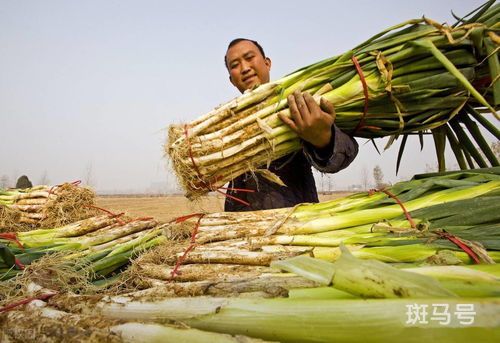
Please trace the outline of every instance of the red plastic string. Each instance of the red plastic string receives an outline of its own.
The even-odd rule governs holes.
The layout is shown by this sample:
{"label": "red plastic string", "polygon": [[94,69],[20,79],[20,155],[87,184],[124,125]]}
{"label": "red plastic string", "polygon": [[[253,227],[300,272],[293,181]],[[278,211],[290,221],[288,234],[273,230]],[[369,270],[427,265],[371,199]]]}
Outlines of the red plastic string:
{"label": "red plastic string", "polygon": [[218,189],[229,190],[239,192],[243,192],[254,193],[255,191],[256,190],[240,188],[225,187],[221,187]]}
{"label": "red plastic string", "polygon": [[11,241],[15,243],[19,246],[18,247],[24,250],[24,246],[23,245],[18,239],[16,233],[15,233],[9,232],[11,233],[0,233],[0,239],[3,239]]}
{"label": "red plastic string", "polygon": [[[223,179],[224,176],[223,175],[219,175],[210,182],[208,183],[202,180],[199,180],[199,183],[194,182],[193,184],[197,187],[203,187],[209,189],[211,192],[213,189],[211,185],[213,183],[214,183],[215,183]],[[199,175],[199,178],[201,178],[201,175]]]}
{"label": "red plastic string", "polygon": [[195,213],[197,214],[192,214],[187,216],[181,217],[176,219],[175,222],[178,223],[182,222],[190,218],[197,216],[199,217],[195,226],[192,232],[191,237],[190,244],[184,252],[182,256],[178,259],[174,268],[171,272],[171,276],[169,281],[172,281],[177,274],[178,276],[178,271],[180,267],[185,260],[189,252],[193,250],[195,248],[196,244],[196,235],[197,235],[201,220],[203,218],[204,214],[200,213]]}
{"label": "red plastic string", "polygon": [[[48,195],[49,193],[49,197],[51,195],[53,190],[58,187],[62,186],[64,184],[60,184],[58,185],[52,186],[49,190]],[[81,180],[77,180],[70,183],[71,184],[77,186],[79,186],[82,182]]]}
{"label": "red plastic string", "polygon": [[223,192],[218,189],[215,191],[227,197],[243,204],[247,206],[251,206],[249,205],[251,204],[241,199],[227,193]]}
{"label": "red plastic string", "polygon": [[58,187],[57,185],[53,186],[49,189],[48,195],[50,196],[52,193],[54,189]]}
{"label": "red plastic string", "polygon": [[[480,259],[476,253],[464,242],[459,238],[444,231],[440,232],[436,232],[441,238],[445,238],[452,242],[464,251],[469,256],[473,259],[476,264],[480,264]],[[395,200],[400,206],[403,210],[408,221],[409,221],[412,228],[417,228],[410,214],[406,209],[404,205],[394,194],[387,190],[380,190],[374,189],[369,191],[370,195],[374,192],[383,192]]]}
{"label": "red plastic string", "polygon": [[[11,241],[17,244],[20,249],[24,250],[24,247],[21,242],[17,239],[17,235],[14,233],[0,233],[0,239],[3,239]],[[18,260],[20,259],[15,258],[15,262],[14,262],[17,267],[22,270],[25,268],[24,264],[23,264]]]}
{"label": "red plastic string", "polygon": [[386,194],[397,202],[402,209],[404,213],[406,218],[410,224],[412,228],[416,229],[416,225],[410,214],[407,210],[404,205],[397,197],[397,196],[390,192],[390,191],[382,189],[383,190],[372,189],[374,190],[370,190],[369,193],[370,195],[374,193],[375,192],[382,192]]}
{"label": "red plastic string", "polygon": [[22,264],[18,258],[15,258],[15,264],[19,269],[23,270],[25,269],[25,265],[23,263]]}
{"label": "red plastic string", "polygon": [[17,302],[12,303],[1,308],[0,309],[0,313],[9,311],[19,306],[27,304],[35,300],[40,300],[44,301],[57,294],[58,293],[47,293],[36,297],[32,297],[21,300]]}
{"label": "red plastic string", "polygon": [[364,123],[368,110],[368,103],[369,99],[368,88],[363,72],[359,63],[356,57],[352,55],[351,59],[356,69],[357,73],[358,73],[363,87],[364,97],[364,105],[363,114],[360,120],[357,125],[353,131],[353,135],[354,134],[364,127]]}
{"label": "red plastic string", "polygon": [[486,76],[484,77],[479,79],[474,82],[473,83],[474,88],[479,89],[486,87],[487,87],[491,84],[492,80],[490,76]]}
{"label": "red plastic string", "polygon": [[97,206],[91,205],[86,205],[86,207],[93,208],[104,212],[108,214],[109,214],[110,218],[114,218],[120,225],[125,225],[126,223],[119,218],[120,216],[124,215],[124,212],[123,212],[116,214],[108,210]]}
{"label": "red plastic string", "polygon": [[464,242],[459,238],[445,231],[441,231],[443,232],[436,232],[441,238],[445,238],[447,239],[456,245],[460,248],[470,257],[471,257],[476,264],[480,264],[482,262],[481,261],[477,254]]}
{"label": "red plastic string", "polygon": [[191,214],[184,216],[176,218],[170,221],[171,223],[173,222],[177,223],[175,224],[181,223],[191,218],[199,216],[203,216],[205,214],[201,213],[193,213],[195,214]]}

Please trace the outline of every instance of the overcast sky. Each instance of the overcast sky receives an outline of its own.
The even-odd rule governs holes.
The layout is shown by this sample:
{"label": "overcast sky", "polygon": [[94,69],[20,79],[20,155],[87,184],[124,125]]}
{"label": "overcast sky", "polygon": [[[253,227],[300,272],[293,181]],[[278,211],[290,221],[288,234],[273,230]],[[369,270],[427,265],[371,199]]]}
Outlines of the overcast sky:
{"label": "overcast sky", "polygon": [[[166,166],[163,150],[168,125],[192,120],[239,94],[229,81],[222,59],[228,42],[237,37],[248,37],[259,41],[273,61],[272,79],[276,79],[298,68],[328,57],[342,53],[382,30],[397,23],[424,15],[440,22],[454,23],[450,11],[464,15],[484,2],[463,0],[299,1],[139,1],[13,1],[0,0],[0,175],[6,175],[12,180],[25,173],[36,184],[46,175],[51,184],[77,180],[89,180],[98,191],[144,191],[154,183],[175,181]],[[346,170],[331,178],[331,187],[342,189],[353,183],[360,183],[363,167],[371,171],[376,164],[380,165],[387,180],[392,181],[425,171],[427,165],[435,165],[433,144],[429,139],[422,153],[414,143],[405,154],[399,176],[394,175],[398,143],[379,157],[372,145],[359,138],[361,149],[356,161]]]}

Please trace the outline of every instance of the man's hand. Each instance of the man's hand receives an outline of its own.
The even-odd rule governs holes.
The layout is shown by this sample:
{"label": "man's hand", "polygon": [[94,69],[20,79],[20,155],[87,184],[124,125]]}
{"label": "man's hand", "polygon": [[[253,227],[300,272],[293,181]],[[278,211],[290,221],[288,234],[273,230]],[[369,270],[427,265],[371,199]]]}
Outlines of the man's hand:
{"label": "man's hand", "polygon": [[288,118],[279,113],[279,118],[290,127],[293,131],[297,133],[300,138],[310,143],[317,148],[323,148],[329,144],[331,137],[331,127],[335,120],[336,115],[333,104],[322,98],[319,106],[309,93],[303,93],[296,91],[287,97],[291,116]]}

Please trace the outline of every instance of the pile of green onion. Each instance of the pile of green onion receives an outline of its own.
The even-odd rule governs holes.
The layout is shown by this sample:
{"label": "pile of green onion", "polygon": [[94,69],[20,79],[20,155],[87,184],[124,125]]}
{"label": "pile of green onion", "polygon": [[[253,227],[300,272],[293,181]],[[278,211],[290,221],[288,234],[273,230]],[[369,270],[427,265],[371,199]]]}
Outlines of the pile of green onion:
{"label": "pile of green onion", "polygon": [[[27,339],[34,333],[39,337],[65,340],[71,329],[81,339],[90,341],[88,327],[96,326],[95,337],[106,337],[111,341],[203,342],[210,340],[225,342],[279,341],[284,342],[383,342],[395,340],[418,342],[427,339],[438,339],[444,342],[469,342],[472,338],[494,343],[500,336],[500,265],[494,262],[500,261],[500,167],[433,175],[420,175],[409,181],[399,183],[381,192],[365,192],[318,204],[304,204],[291,208],[251,212],[199,214],[185,217],[163,226],[151,220],[120,223],[106,214],[60,228],[19,233],[18,238],[30,252],[67,251],[65,261],[77,266],[85,260],[98,275],[105,277],[138,254],[131,267],[129,282],[139,289],[125,294],[81,295],[66,293],[55,295],[48,302],[34,301],[26,308],[8,313],[2,317],[6,336]],[[450,240],[450,236],[464,244],[479,258],[479,264],[460,246]],[[31,318],[40,318],[37,326],[27,328],[22,324]],[[427,321],[418,316],[427,310]]]}
{"label": "pile of green onion", "polygon": [[[500,210],[500,167],[427,176],[418,176],[412,180],[398,183],[383,192],[364,192],[317,204],[302,204],[292,208],[247,212],[224,212],[193,216],[164,226],[164,231],[167,241],[156,249],[137,258],[132,265],[132,281],[148,295],[161,289],[162,294],[170,296],[206,295],[221,296],[244,293],[257,293],[264,297],[283,295],[292,289],[318,287],[317,281],[299,277],[292,273],[278,273],[269,266],[274,262],[298,256],[309,256],[333,263],[340,257],[342,243],[357,258],[381,261],[403,268],[425,265],[456,265],[491,264],[500,261]],[[148,287],[161,287],[150,292]],[[405,207],[406,214],[398,201]]]}
{"label": "pile of green onion", "polygon": [[69,223],[92,216],[96,211],[91,207],[94,205],[95,195],[93,191],[85,187],[80,187],[76,184],[72,183],[65,183],[55,186],[39,185],[34,187],[23,189],[0,189],[0,232],[12,230],[14,225],[19,231],[28,230],[37,227],[59,225]]}
{"label": "pile of green onion", "polygon": [[77,270],[83,269],[92,271],[94,280],[103,279],[121,267],[129,263],[131,258],[148,249],[161,243],[167,239],[162,234],[162,227],[155,219],[146,218],[125,222],[116,217],[105,215],[101,215],[72,223],[61,227],[50,229],[41,229],[24,232],[19,232],[15,235],[16,241],[12,239],[8,240],[5,235],[0,235],[0,280],[6,280],[21,274],[23,270],[23,266],[27,266],[44,256],[60,253],[60,262],[73,266]]}

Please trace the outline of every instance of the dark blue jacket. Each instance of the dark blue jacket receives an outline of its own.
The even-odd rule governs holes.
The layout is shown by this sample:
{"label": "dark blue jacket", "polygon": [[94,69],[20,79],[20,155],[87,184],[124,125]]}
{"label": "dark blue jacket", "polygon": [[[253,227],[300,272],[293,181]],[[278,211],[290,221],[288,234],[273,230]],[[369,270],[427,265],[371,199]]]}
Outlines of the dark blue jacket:
{"label": "dark blue jacket", "polygon": [[301,203],[314,203],[319,201],[311,167],[312,166],[324,173],[335,173],[347,167],[354,159],[358,152],[358,144],[354,139],[333,125],[332,130],[332,139],[327,147],[320,149],[315,148],[307,142],[303,142],[303,149],[276,160],[271,163],[268,170],[280,177],[287,187],[281,186],[264,178],[257,173],[248,173],[241,175],[230,182],[229,188],[251,189],[256,191],[252,193],[231,190],[227,193],[251,204],[248,206],[227,197],[225,203],[225,211],[246,211],[288,207]]}

